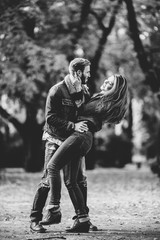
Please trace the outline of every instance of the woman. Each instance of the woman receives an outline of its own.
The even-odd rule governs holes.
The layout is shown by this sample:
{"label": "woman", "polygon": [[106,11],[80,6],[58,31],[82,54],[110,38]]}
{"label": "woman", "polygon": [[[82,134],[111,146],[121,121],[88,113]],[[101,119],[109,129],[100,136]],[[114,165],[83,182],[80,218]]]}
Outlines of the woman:
{"label": "woman", "polygon": [[[83,105],[80,109],[78,115],[78,121],[85,121],[84,125],[87,127],[83,128],[81,132],[74,131],[72,135],[67,138],[58,149],[53,156],[47,166],[50,185],[51,195],[48,209],[52,208],[52,214],[55,213],[55,217],[59,216],[60,209],[58,205],[60,196],[59,189],[60,189],[59,172],[67,163],[71,162],[74,167],[74,172],[72,175],[72,191],[70,194],[71,199],[75,209],[77,216],[77,218],[72,228],[67,231],[74,232],[88,232],[89,228],[89,218],[86,209],[82,193],[79,188],[77,184],[77,177],[79,165],[79,156],[85,156],[91,148],[93,139],[93,133],[100,130],[103,123],[105,122],[115,124],[119,123],[123,118],[127,109],[127,82],[125,78],[120,75],[114,75],[104,81],[103,85],[101,87],[101,92],[97,94],[89,100],[89,102]],[[43,220],[41,224],[44,224]],[[88,131],[83,131],[85,129]],[[55,224],[55,219],[53,221]]]}

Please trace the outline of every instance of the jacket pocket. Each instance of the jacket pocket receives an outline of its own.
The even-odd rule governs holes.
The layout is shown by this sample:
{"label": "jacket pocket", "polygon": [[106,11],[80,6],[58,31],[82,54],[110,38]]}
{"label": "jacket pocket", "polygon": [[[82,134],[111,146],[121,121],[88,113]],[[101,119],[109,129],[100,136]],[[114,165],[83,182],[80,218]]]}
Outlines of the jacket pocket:
{"label": "jacket pocket", "polygon": [[62,105],[69,106],[75,107],[74,106],[73,102],[69,99],[62,99]]}

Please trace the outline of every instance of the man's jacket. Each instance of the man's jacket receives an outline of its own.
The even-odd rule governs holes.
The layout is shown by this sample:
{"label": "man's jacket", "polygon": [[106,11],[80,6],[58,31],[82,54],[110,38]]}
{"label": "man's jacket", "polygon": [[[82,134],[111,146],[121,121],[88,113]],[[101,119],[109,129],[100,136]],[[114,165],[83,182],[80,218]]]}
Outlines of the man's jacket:
{"label": "man's jacket", "polygon": [[44,131],[46,131],[53,137],[57,139],[64,140],[74,131],[74,123],[76,122],[77,118],[77,114],[78,110],[74,100],[71,94],[70,94],[66,84],[64,80],[59,83],[53,86],[49,91],[46,102],[45,116],[46,120],[44,128]]}

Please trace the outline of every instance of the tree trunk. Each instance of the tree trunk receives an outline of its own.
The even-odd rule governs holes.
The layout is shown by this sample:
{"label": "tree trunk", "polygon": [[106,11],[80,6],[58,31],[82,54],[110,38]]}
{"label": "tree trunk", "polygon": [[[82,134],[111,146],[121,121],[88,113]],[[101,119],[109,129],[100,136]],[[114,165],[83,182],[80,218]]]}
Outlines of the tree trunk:
{"label": "tree trunk", "polygon": [[40,171],[42,168],[44,160],[44,153],[42,143],[42,128],[43,124],[38,124],[36,118],[36,111],[31,110],[31,109],[32,108],[28,107],[27,112],[27,117],[25,123],[22,123],[12,116],[4,109],[0,106],[0,113],[2,117],[11,123],[12,123],[20,135],[23,141],[23,145],[24,163],[24,169],[28,172],[33,172]]}
{"label": "tree trunk", "polygon": [[37,123],[36,118],[36,112],[30,110],[28,111],[27,112],[27,117],[26,121],[24,125],[23,139],[24,143],[24,159],[25,159],[24,163],[24,167],[27,172],[34,172],[41,171],[41,170],[43,166],[44,159],[43,155],[42,142],[42,125]]}
{"label": "tree trunk", "polygon": [[25,136],[24,147],[24,169],[28,172],[37,172],[42,170],[44,160],[43,155],[42,142],[41,138],[42,134],[42,130],[40,129],[35,130],[35,126],[31,126],[29,130],[28,128],[28,133],[30,133]]}

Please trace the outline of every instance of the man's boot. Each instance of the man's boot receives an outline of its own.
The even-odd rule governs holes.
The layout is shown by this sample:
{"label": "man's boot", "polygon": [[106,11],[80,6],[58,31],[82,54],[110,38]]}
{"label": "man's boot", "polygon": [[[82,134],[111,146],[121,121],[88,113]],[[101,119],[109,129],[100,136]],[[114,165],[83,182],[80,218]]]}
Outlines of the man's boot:
{"label": "man's boot", "polygon": [[46,231],[46,229],[38,222],[32,222],[31,220],[30,230],[33,232],[41,233],[45,233]]}

